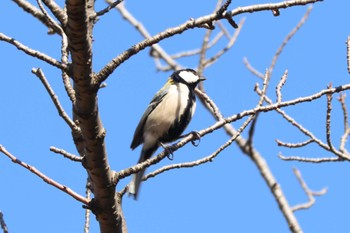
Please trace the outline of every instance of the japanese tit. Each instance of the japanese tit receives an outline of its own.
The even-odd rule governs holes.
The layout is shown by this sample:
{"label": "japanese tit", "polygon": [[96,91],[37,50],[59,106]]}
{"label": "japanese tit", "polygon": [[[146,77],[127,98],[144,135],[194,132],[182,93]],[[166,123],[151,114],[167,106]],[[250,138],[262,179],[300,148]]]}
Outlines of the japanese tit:
{"label": "japanese tit", "polygon": [[[140,157],[138,163],[144,162],[145,160],[149,159],[162,143],[166,143],[171,142],[179,138],[188,125],[195,111],[196,105],[196,101],[194,89],[200,81],[206,80],[205,78],[199,77],[196,71],[192,69],[183,69],[174,72],[168,79],[167,83],[158,91],[151,101],[144,113],[135,131],[133,139],[130,147],[133,150],[141,144],[143,145]],[[145,169],[135,174],[129,185],[128,190],[129,194],[133,195],[136,200],[138,192]]]}

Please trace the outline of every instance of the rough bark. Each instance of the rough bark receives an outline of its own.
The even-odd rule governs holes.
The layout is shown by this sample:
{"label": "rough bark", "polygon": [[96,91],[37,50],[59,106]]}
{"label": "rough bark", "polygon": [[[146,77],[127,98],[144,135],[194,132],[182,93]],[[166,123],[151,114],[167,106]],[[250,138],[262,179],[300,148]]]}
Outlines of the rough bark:
{"label": "rough bark", "polygon": [[83,164],[87,171],[89,176],[92,190],[94,194],[94,198],[88,207],[93,211],[100,225],[100,231],[104,233],[110,233],[123,232],[122,227],[122,221],[120,203],[115,191],[115,186],[112,182],[112,173],[108,161],[107,153],[105,145],[105,138],[106,132],[101,121],[98,109],[98,100],[97,96],[98,88],[92,85],[93,82],[92,77],[92,31],[94,23],[90,16],[94,14],[94,0],[67,0],[66,2],[68,19],[66,28],[65,29],[68,39],[72,62],[70,69],[72,78],[73,78],[76,101],[73,107],[73,113],[74,121],[81,127],[81,139],[75,141],[78,151],[83,158]]}

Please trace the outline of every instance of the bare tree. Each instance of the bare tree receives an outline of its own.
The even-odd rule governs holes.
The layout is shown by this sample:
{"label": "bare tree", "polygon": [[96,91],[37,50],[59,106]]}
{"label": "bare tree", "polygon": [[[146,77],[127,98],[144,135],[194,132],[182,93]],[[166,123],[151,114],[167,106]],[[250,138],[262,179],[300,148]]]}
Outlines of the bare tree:
{"label": "bare tree", "polygon": [[[150,49],[150,59],[154,60],[157,70],[162,71],[176,70],[186,66],[180,63],[180,59],[186,57],[198,57],[197,72],[202,75],[207,68],[220,61],[221,57],[234,45],[245,22],[244,19],[236,23],[235,18],[243,13],[253,13],[257,14],[261,11],[270,11],[275,16],[279,16],[282,9],[320,2],[322,0],[292,0],[233,8],[231,1],[218,1],[213,13],[196,18],[192,18],[181,24],[153,35],[128,10],[122,0],[113,1],[107,0],[108,5],[105,9],[95,10],[95,0],[66,0],[64,9],[52,0],[37,0],[37,7],[25,0],[14,0],[18,7],[37,19],[48,28],[49,34],[59,35],[61,42],[60,59],[55,58],[32,48],[4,33],[0,33],[0,40],[13,46],[30,56],[40,60],[59,70],[66,93],[70,100],[72,113],[67,112],[62,105],[42,68],[33,68],[32,73],[39,78],[48,93],[60,116],[69,127],[76,149],[76,155],[58,147],[50,147],[51,151],[82,165],[86,171],[88,177],[85,196],[60,183],[49,177],[39,170],[14,156],[4,145],[0,145],[0,151],[14,162],[28,170],[45,181],[83,204],[86,218],[85,232],[89,231],[90,210],[98,221],[101,232],[127,232],[127,225],[121,204],[128,187],[116,188],[120,181],[141,170],[158,163],[169,155],[169,150],[165,150],[144,162],[115,172],[108,159],[105,139],[106,131],[101,120],[98,98],[100,90],[105,87],[105,81],[126,61],[133,58],[145,49]],[[277,181],[264,158],[253,143],[259,117],[266,112],[275,112],[282,116],[286,121],[307,137],[305,141],[298,143],[290,143],[277,140],[279,146],[294,148],[304,147],[312,143],[331,153],[333,157],[311,158],[295,156],[289,157],[280,154],[281,159],[316,163],[336,161],[350,161],[350,156],[344,145],[350,133],[344,93],[339,97],[344,117],[344,132],[338,150],[331,138],[331,117],[333,96],[350,89],[350,84],[334,87],[330,84],[327,89],[321,90],[311,95],[288,100],[282,99],[282,89],[288,78],[288,70],[285,71],[276,87],[274,100],[268,94],[271,78],[278,59],[285,46],[307,19],[311,11],[311,6],[297,25],[286,37],[272,59],[270,66],[263,72],[254,68],[246,57],[245,62],[247,67],[262,83],[262,87],[256,85],[255,89],[258,99],[255,107],[227,117],[223,116],[218,105],[206,92],[202,83],[195,92],[203,105],[215,119],[215,123],[196,132],[201,139],[216,130],[224,129],[229,138],[213,152],[196,160],[184,163],[177,163],[162,167],[146,175],[144,181],[172,169],[195,167],[212,161],[223,151],[235,143],[241,151],[249,157],[256,166],[272,193],[289,227],[291,232],[302,232],[302,228],[294,214],[297,210],[308,208],[313,205],[316,196],[325,194],[327,190],[311,191],[298,170],[294,170],[299,181],[308,198],[308,202],[293,207],[288,202],[281,187]],[[114,9],[118,10],[124,19],[137,30],[144,39],[113,58],[98,71],[93,70],[93,37],[94,27],[103,17]],[[320,139],[290,116],[283,109],[287,107],[317,100],[327,96],[325,119],[326,141]],[[192,29],[206,31],[200,48],[171,54],[157,43]],[[170,145],[173,153],[188,143],[196,144],[196,136],[189,134]],[[237,129],[232,126],[232,122],[243,122]],[[225,40],[226,45],[217,49],[218,42]],[[1,225],[6,233],[7,229],[1,214]],[[208,52],[214,46],[216,50],[213,54]],[[242,136],[242,131],[247,131],[247,138]]]}

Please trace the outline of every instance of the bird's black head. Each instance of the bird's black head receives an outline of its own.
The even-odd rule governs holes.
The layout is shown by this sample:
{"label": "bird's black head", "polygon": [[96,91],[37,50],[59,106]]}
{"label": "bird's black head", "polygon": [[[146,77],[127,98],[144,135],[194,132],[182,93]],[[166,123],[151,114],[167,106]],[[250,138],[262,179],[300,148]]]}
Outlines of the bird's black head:
{"label": "bird's black head", "polygon": [[197,72],[195,70],[191,69],[182,69],[177,71],[176,71],[172,74],[171,78],[176,82],[184,83],[184,84],[189,86],[195,88],[197,84],[201,81],[205,80],[205,78],[198,76]]}

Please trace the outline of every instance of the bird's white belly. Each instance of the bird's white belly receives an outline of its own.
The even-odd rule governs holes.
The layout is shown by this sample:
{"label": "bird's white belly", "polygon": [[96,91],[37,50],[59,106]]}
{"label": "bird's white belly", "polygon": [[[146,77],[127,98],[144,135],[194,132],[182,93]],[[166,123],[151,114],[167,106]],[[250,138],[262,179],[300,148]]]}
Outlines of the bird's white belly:
{"label": "bird's white belly", "polygon": [[188,101],[189,91],[187,87],[182,84],[177,84],[179,85],[174,85],[169,88],[168,93],[152,112],[150,114],[145,124],[144,133],[144,140],[149,143],[154,142],[168,132],[169,129],[176,119],[178,121],[186,108]]}

